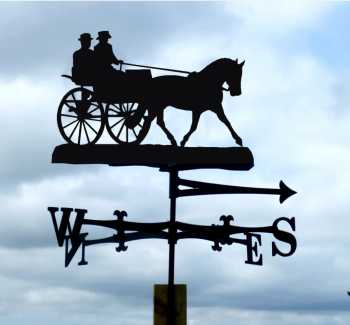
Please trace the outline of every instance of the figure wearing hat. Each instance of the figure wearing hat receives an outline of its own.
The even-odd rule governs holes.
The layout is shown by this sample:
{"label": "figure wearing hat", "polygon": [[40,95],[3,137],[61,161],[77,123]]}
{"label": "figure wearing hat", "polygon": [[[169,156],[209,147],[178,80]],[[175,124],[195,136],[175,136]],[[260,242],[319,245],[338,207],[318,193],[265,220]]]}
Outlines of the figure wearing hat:
{"label": "figure wearing hat", "polygon": [[90,48],[91,44],[91,40],[93,39],[89,33],[83,33],[78,40],[81,42],[81,49],[73,53],[73,64],[72,73],[73,79],[76,83],[88,85],[92,85],[94,77],[95,69],[95,56],[94,52]]}
{"label": "figure wearing hat", "polygon": [[108,43],[108,39],[111,37],[108,31],[102,31],[98,33],[98,38],[96,38],[99,42],[94,48],[94,52],[96,60],[96,71],[99,81],[103,80],[103,83],[107,83],[111,85],[111,84],[120,83],[120,79],[125,79],[125,73],[117,70],[113,68],[111,64],[115,64],[118,65],[124,61],[118,60],[115,56],[113,52],[112,45]]}

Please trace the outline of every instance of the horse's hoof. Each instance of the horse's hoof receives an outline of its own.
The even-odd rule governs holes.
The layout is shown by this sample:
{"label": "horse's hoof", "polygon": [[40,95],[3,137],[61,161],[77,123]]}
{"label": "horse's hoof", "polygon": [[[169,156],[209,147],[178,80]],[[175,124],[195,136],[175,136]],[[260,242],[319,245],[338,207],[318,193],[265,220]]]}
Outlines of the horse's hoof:
{"label": "horse's hoof", "polygon": [[181,147],[184,147],[186,142],[187,141],[181,141],[180,143]]}
{"label": "horse's hoof", "polygon": [[169,139],[172,146],[177,147],[177,144],[175,139]]}

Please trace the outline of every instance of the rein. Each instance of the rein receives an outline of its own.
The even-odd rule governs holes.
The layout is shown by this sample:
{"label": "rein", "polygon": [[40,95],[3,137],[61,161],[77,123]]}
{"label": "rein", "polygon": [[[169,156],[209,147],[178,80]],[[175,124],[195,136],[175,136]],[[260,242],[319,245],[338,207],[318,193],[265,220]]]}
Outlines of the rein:
{"label": "rein", "polygon": [[145,66],[133,64],[128,63],[124,63],[122,64],[127,65],[141,67],[155,69],[168,71],[177,72],[191,74],[189,73],[191,72],[178,70],[168,69],[156,67]]}

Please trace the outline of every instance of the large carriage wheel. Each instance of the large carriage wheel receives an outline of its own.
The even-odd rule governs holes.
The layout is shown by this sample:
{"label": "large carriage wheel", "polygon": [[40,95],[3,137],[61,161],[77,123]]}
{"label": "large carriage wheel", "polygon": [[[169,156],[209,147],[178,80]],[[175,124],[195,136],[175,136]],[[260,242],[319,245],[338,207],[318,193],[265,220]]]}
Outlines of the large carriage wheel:
{"label": "large carriage wheel", "polygon": [[57,121],[60,132],[64,139],[70,144],[87,145],[95,144],[99,139],[103,132],[105,121],[105,116],[102,104],[101,102],[91,101],[93,92],[84,88],[75,88],[68,92],[63,98],[58,109],[57,117]]}
{"label": "large carriage wheel", "polygon": [[125,126],[125,120],[136,112],[138,105],[137,103],[124,103],[120,104],[107,104],[106,109],[106,127],[109,133],[113,140],[120,144],[139,144],[143,141],[146,136],[148,132],[150,127],[150,123],[147,119],[147,117],[143,117],[141,121],[135,128],[131,129]]}

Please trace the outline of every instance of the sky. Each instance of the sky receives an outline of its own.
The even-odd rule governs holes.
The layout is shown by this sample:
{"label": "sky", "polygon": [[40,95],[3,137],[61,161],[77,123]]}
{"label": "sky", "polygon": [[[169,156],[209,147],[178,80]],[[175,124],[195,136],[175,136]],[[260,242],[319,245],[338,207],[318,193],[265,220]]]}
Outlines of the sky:
{"label": "sky", "polygon": [[[168,245],[166,240],[149,239],[127,243],[128,251],[116,253],[114,243],[86,247],[87,266],[78,266],[81,256],[80,249],[68,267],[64,268],[64,246],[59,248],[48,207],[68,207],[88,210],[87,219],[112,220],[114,210],[126,210],[129,222],[164,222],[169,220],[168,174],[149,167],[111,167],[107,165],[85,165],[51,164],[54,147],[65,143],[57,128],[56,115],[61,98],[76,85],[60,75],[71,73],[73,52],[80,48],[79,35],[91,32],[94,47],[98,31],[109,31],[112,37],[109,41],[117,58],[130,63],[188,71],[198,71],[219,58],[244,60],[241,97],[232,97],[225,91],[223,103],[225,113],[237,133],[253,154],[255,166],[250,171],[198,170],[180,172],[180,178],[221,184],[267,188],[277,188],[280,180],[297,193],[281,205],[275,195],[218,195],[178,198],[176,220],[199,225],[221,224],[220,215],[233,215],[235,225],[250,227],[270,226],[278,217],[295,218],[296,231],[292,232],[288,225],[280,223],[280,229],[293,233],[297,240],[297,251],[290,257],[272,256],[271,245],[275,240],[271,234],[262,234],[262,245],[258,250],[263,256],[263,266],[245,264],[247,250],[241,245],[224,246],[221,252],[212,251],[211,242],[193,239],[178,241],[175,252],[175,284],[187,284],[187,321],[189,325],[257,325],[298,324],[341,325],[350,323],[350,275],[349,201],[350,177],[350,73],[349,2],[247,2],[0,2],[0,207],[0,323],[8,325],[83,325],[143,325],[153,323],[153,284],[168,284]],[[197,130],[188,141],[187,146],[228,147],[237,146],[228,129],[209,111],[202,115]],[[165,124],[179,143],[191,126],[191,113],[168,107],[164,116]],[[143,144],[170,144],[163,131],[154,122]],[[113,230],[85,225],[82,229],[92,239],[112,236]],[[98,143],[114,143],[105,131]],[[288,250],[289,245],[277,241],[280,250]],[[152,76],[164,75],[163,71],[152,70]]]}

